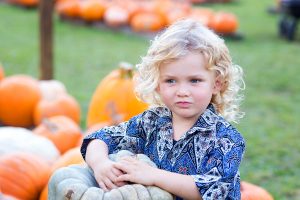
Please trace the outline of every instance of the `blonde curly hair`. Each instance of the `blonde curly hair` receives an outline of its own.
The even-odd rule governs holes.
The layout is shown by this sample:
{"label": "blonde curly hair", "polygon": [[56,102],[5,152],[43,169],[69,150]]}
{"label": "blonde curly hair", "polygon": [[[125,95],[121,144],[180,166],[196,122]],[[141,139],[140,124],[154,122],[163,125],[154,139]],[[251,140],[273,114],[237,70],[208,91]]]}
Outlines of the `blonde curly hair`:
{"label": "blonde curly hair", "polygon": [[172,25],[154,39],[151,44],[146,55],[142,59],[141,63],[136,65],[138,73],[135,79],[136,84],[135,91],[138,98],[152,106],[165,106],[160,97],[156,91],[159,79],[159,69],[161,65],[171,62],[184,56],[193,51],[201,53],[208,59],[208,70],[215,70],[216,74],[221,82],[221,88],[220,92],[212,97],[211,102],[219,113],[228,121],[237,123],[243,117],[244,113],[239,111],[240,103],[243,99],[243,95],[238,93],[246,87],[243,79],[243,71],[241,67],[232,63],[229,51],[224,42],[220,37],[197,21],[190,19],[185,19],[177,22]]}

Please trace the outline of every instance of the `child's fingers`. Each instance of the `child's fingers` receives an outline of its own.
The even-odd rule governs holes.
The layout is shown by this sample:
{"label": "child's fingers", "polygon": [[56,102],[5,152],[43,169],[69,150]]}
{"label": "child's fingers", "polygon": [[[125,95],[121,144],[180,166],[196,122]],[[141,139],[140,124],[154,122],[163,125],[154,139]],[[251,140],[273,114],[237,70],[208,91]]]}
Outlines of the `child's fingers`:
{"label": "child's fingers", "polygon": [[104,183],[107,189],[109,190],[117,188],[117,187],[109,178],[105,178],[107,179],[104,179]]}
{"label": "child's fingers", "polygon": [[100,188],[104,190],[106,192],[108,192],[109,191],[105,184],[103,183],[105,182],[98,182]]}
{"label": "child's fingers", "polygon": [[119,182],[132,182],[131,178],[129,174],[124,174],[120,175],[119,177],[117,177],[116,181]]}
{"label": "child's fingers", "polygon": [[126,161],[125,163],[121,161],[119,163],[115,163],[114,166],[118,169],[126,173],[128,173],[130,168],[129,163],[126,164]]}
{"label": "child's fingers", "polygon": [[123,174],[123,172],[116,168],[113,168],[112,170],[113,174],[117,177]]}

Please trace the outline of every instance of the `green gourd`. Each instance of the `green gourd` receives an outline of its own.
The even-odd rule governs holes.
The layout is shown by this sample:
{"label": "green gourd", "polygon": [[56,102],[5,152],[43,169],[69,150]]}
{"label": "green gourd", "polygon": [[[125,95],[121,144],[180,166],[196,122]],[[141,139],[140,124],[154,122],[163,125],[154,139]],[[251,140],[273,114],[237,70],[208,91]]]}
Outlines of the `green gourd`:
{"label": "green gourd", "polygon": [[[92,169],[85,165],[70,165],[70,166],[61,168],[55,171],[52,175],[49,181],[48,188],[48,200],[173,200],[173,196],[169,193],[157,187],[153,186],[146,186],[139,184],[129,184],[112,190],[108,192],[104,192],[98,185],[94,177]],[[137,159],[142,161],[152,166],[156,167],[155,163],[152,162],[150,158],[145,155],[141,154],[134,155],[134,154],[126,150],[122,150],[115,154],[110,154],[109,157],[111,160],[116,161],[125,156],[136,156]]]}

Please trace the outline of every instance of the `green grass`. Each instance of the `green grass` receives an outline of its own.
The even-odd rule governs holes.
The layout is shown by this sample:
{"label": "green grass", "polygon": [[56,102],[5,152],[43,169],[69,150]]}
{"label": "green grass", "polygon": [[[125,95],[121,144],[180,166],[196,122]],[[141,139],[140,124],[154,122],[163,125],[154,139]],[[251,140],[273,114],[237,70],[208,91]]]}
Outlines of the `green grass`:
{"label": "green grass", "polygon": [[[277,24],[278,16],[269,14],[265,11],[276,1],[262,0],[238,0],[233,3],[210,6],[216,10],[220,9],[233,12],[239,17],[240,23],[239,32],[243,34],[244,39],[240,41],[226,40],[228,46],[231,52],[234,62],[242,66],[245,72],[245,79],[247,87],[245,92],[246,98],[243,104],[243,108],[246,112],[246,116],[238,126],[245,138],[247,143],[246,153],[241,168],[242,179],[255,183],[267,189],[277,199],[283,200],[288,199],[295,200],[300,198],[300,184],[297,179],[300,175],[300,146],[298,138],[300,134],[300,90],[299,77],[300,70],[299,47],[300,41],[289,42],[277,36]],[[55,26],[54,30],[55,36],[54,45],[55,61],[55,78],[63,82],[71,94],[80,102],[82,110],[82,127],[84,128],[87,109],[91,96],[100,80],[110,71],[118,66],[119,61],[126,61],[134,63],[139,62],[141,56],[145,54],[149,43],[148,39],[121,33],[84,26],[77,26],[62,22],[55,18]],[[35,10],[31,10],[0,4],[0,59],[7,75],[22,73],[31,75],[38,78],[39,74],[39,49],[38,14]]]}

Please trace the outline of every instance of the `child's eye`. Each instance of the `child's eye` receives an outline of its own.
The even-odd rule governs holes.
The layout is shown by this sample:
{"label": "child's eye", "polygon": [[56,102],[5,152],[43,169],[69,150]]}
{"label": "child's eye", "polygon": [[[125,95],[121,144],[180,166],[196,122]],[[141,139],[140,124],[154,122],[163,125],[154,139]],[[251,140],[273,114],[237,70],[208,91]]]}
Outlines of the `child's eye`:
{"label": "child's eye", "polygon": [[167,83],[173,83],[177,82],[173,79],[168,79],[164,81]]}
{"label": "child's eye", "polygon": [[191,81],[190,79],[191,83],[198,83],[202,81],[201,79],[191,79]]}

